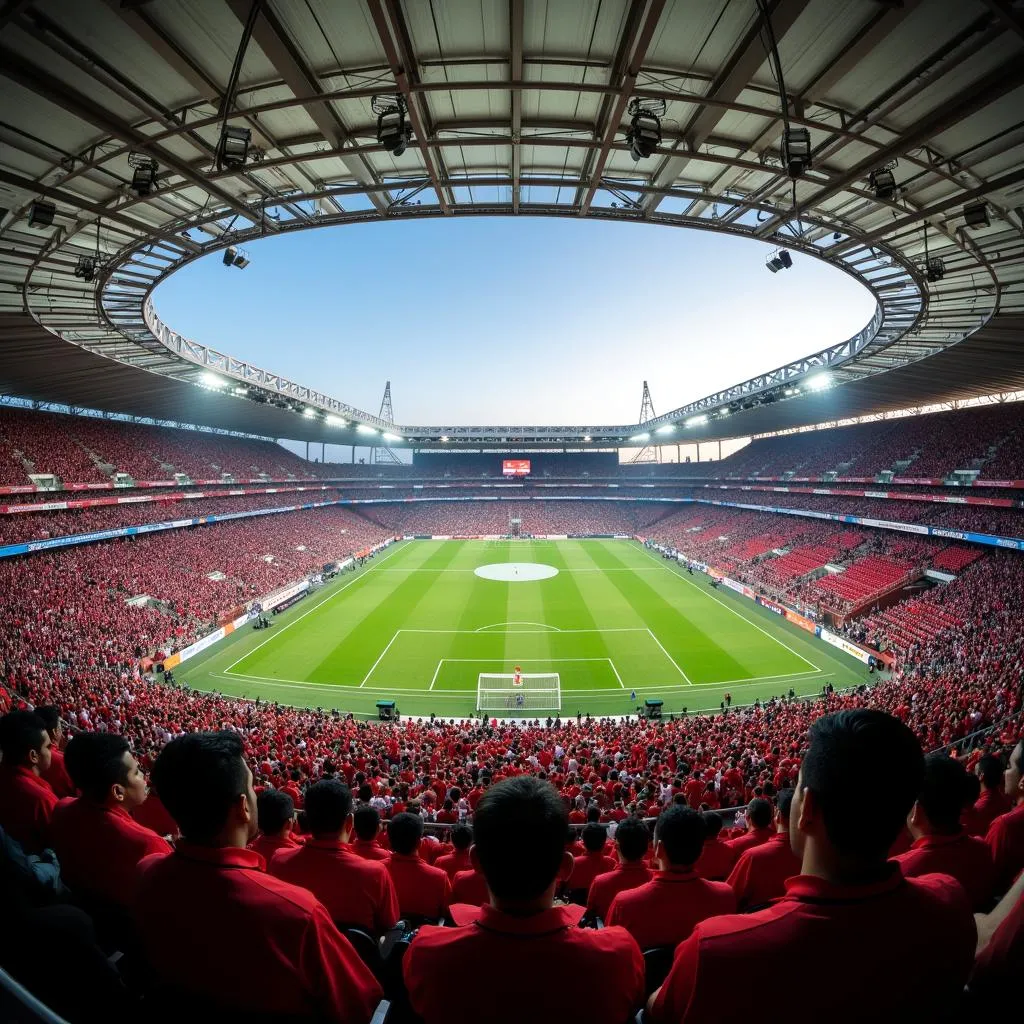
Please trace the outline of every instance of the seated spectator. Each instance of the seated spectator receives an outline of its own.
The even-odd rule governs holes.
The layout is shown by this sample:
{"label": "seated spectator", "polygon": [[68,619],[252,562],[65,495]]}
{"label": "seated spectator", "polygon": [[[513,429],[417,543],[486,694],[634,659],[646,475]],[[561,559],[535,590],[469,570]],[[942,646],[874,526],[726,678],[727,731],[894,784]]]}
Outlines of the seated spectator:
{"label": "seated spectator", "polygon": [[152,770],[155,782],[182,835],[174,854],[148,857],[139,864],[135,912],[149,967],[169,990],[184,990],[208,1011],[220,1007],[235,1012],[291,1015],[299,1019],[320,1018],[343,1024],[367,1024],[381,997],[381,987],[319,902],[309,891],[266,874],[259,854],[245,848],[258,829],[256,798],[239,735],[226,732],[187,734],[173,740],[163,748]]}
{"label": "seated spectator", "polygon": [[650,844],[650,835],[646,825],[641,819],[633,817],[624,819],[618,826],[615,833],[615,841],[618,851],[619,863],[613,870],[597,876],[591,884],[587,904],[587,910],[600,919],[606,918],[613,899],[620,892],[633,889],[649,881],[653,874],[644,861]]}
{"label": "seated spectator", "polygon": [[401,915],[413,919],[441,919],[447,911],[451,892],[451,885],[447,874],[441,869],[427,864],[418,854],[423,835],[423,823],[419,815],[404,812],[394,816],[388,824],[388,835],[392,853],[386,865],[396,889]]}
{"label": "seated spectator", "polygon": [[301,844],[294,831],[295,823],[295,810],[292,798],[281,790],[267,789],[257,795],[257,815],[260,832],[248,847],[262,856],[268,868],[273,855],[281,850],[292,850],[298,848]]}
{"label": "seated spectator", "polygon": [[702,816],[705,827],[705,836],[701,854],[695,866],[695,870],[701,877],[715,881],[725,881],[736,858],[727,841],[721,839],[720,835],[723,827],[722,816],[716,811],[705,811]]}
{"label": "seated spectator", "polygon": [[607,829],[601,825],[592,822],[582,829],[582,840],[585,851],[584,856],[574,858],[573,870],[566,884],[567,891],[573,892],[577,891],[588,894],[592,882],[596,876],[615,870],[616,865],[615,860],[605,854],[605,846],[607,839]]}
{"label": "seated spectator", "polygon": [[357,927],[377,936],[393,927],[398,920],[399,906],[393,883],[385,865],[362,858],[352,850],[348,842],[353,828],[352,799],[348,787],[338,780],[320,780],[307,789],[305,795],[305,817],[313,837],[294,849],[277,851],[268,865],[269,872],[281,879],[310,890],[328,910],[333,920],[341,926]]}
{"label": "seated spectator", "polygon": [[60,861],[64,879],[74,892],[83,893],[124,910],[129,908],[138,863],[149,854],[168,854],[171,849],[167,841],[133,819],[130,813],[147,799],[146,779],[125,738],[109,733],[89,732],[76,735],[68,745],[66,763],[70,778],[82,796],[62,799],[53,812],[49,829],[49,840]]}
{"label": "seated spectator", "polygon": [[955,878],[963,887],[975,911],[987,910],[991,903],[993,879],[992,855],[984,840],[969,835],[962,827],[960,821],[970,777],[962,764],[941,751],[926,756],[923,787],[908,817],[908,827],[915,840],[910,850],[893,859],[900,864],[903,875],[908,878],[929,874],[944,874]]}
{"label": "seated spectator", "polygon": [[20,710],[9,712],[0,719],[0,825],[29,854],[39,853],[46,845],[49,822],[59,799],[42,776],[49,770],[52,743],[43,720],[33,711]]}
{"label": "seated spectator", "polygon": [[[976,961],[969,985],[970,993],[975,1000],[981,1000],[981,1008],[997,1010],[1013,1003],[1024,968],[1024,871],[1010,889],[990,914],[976,914],[978,937]],[[972,1002],[972,1010],[978,1008]]]}
{"label": "seated spectator", "polygon": [[466,825],[457,825],[451,829],[450,836],[454,852],[438,857],[434,862],[434,866],[444,870],[451,881],[458,872],[471,869],[469,850],[473,839],[472,829]]}
{"label": "seated spectator", "polygon": [[457,873],[452,881],[452,891],[450,899],[451,904],[463,904],[479,907],[490,902],[490,896],[487,886],[485,877],[479,869],[474,867]]}
{"label": "seated spectator", "polygon": [[372,806],[364,805],[358,807],[354,813],[354,825],[355,837],[352,842],[353,851],[363,858],[372,861],[387,861],[390,857],[390,853],[377,842],[380,830],[380,818],[378,810]]}
{"label": "seated spectator", "polygon": [[48,783],[59,798],[76,796],[75,787],[65,767],[62,746],[64,735],[59,710],[55,705],[45,705],[34,708],[36,713],[43,721],[51,741],[51,760],[49,769],[41,777]]}
{"label": "seated spectator", "polygon": [[[919,741],[901,721],[878,710],[846,710],[819,718],[812,724],[791,808],[790,827],[794,848],[802,860],[802,874],[787,883],[786,896],[754,914],[723,916],[701,923],[679,947],[665,984],[650,997],[646,1013],[651,1023],[744,1022],[764,1015],[764,997],[780,977],[798,971],[800,996],[788,1002],[784,1016],[792,1024],[821,1020],[822,1007],[828,1007],[829,1021],[851,1024],[871,1019],[936,1021],[955,1004],[972,966],[976,934],[969,904],[960,885],[945,875],[905,880],[897,863],[887,863],[887,853],[922,788],[924,764]],[[884,780],[885,784],[865,786],[865,780]]]}
{"label": "seated spectator", "polygon": [[971,835],[984,836],[994,819],[1011,810],[1014,805],[1004,789],[1004,763],[998,755],[988,754],[980,759],[976,767],[976,772],[981,784],[981,794],[975,803],[971,817]]}
{"label": "seated spectator", "polygon": [[[426,1024],[476,1024],[485,1016],[490,1024],[521,1024],[526,1020],[585,1021],[589,1024],[622,1024],[639,1005],[644,991],[644,966],[638,947],[621,928],[583,929],[576,927],[584,909],[554,905],[555,887],[571,873],[572,863],[563,846],[568,817],[565,805],[551,784],[530,776],[518,776],[491,785],[476,808],[472,859],[486,877],[492,902],[471,913],[474,923],[450,929],[428,926],[421,928],[404,959],[404,973],[412,1007]],[[495,972],[515,964],[516,983],[495,990]],[[453,982],[457,978],[458,998],[453,999]],[[580,979],[583,984],[566,984],[566,979]]]}
{"label": "seated spectator", "polygon": [[715,915],[735,913],[736,897],[728,884],[702,879],[693,869],[703,850],[704,824],[701,814],[683,804],[673,804],[661,813],[655,827],[654,859],[659,869],[651,880],[640,887],[621,892],[613,899],[607,919],[607,925],[622,925],[633,935],[641,949],[674,946],[688,936],[698,922]]}
{"label": "seated spectator", "polygon": [[748,849],[740,855],[727,880],[736,895],[738,910],[743,911],[760,906],[784,894],[786,880],[800,874],[801,862],[791,848],[789,821],[793,789],[785,789],[779,792],[773,815],[774,836],[767,842]]}
{"label": "seated spectator", "polygon": [[749,802],[746,813],[746,833],[726,843],[736,859],[746,850],[750,849],[769,841],[774,833],[772,828],[773,810],[771,802],[763,797],[757,797]]}
{"label": "seated spectator", "polygon": [[994,819],[984,839],[991,851],[995,873],[994,890],[996,896],[1006,891],[1024,866],[1024,741],[1020,741],[1014,748],[1004,775],[1005,793],[1014,805],[1013,809]]}

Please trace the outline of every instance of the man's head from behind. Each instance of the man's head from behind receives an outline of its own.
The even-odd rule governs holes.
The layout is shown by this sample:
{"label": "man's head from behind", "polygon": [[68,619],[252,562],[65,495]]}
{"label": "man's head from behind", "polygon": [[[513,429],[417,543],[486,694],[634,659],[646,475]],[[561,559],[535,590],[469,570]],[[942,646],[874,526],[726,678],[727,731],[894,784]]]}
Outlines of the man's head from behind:
{"label": "man's head from behind", "polygon": [[1003,791],[1003,778],[1005,767],[1002,758],[994,754],[986,754],[979,761],[976,767],[976,773],[985,789],[993,791]]}
{"label": "man's head from behind", "polygon": [[464,824],[458,824],[453,827],[451,831],[450,837],[453,848],[458,851],[468,850],[472,844],[473,840],[473,833],[471,828]]}
{"label": "man's head from behind", "polygon": [[723,820],[721,815],[715,811],[707,811],[702,814],[702,818],[705,826],[705,841],[716,839],[722,831],[723,825]]}
{"label": "man's head from behind", "polygon": [[[817,719],[810,729],[808,750],[804,756],[790,814],[790,836],[795,855],[804,858],[803,870],[825,870],[853,876],[881,865],[906,822],[906,816],[921,790],[925,763],[918,740],[908,727],[892,716],[874,709],[843,710]],[[814,864],[808,864],[807,855],[811,854]]]}
{"label": "man's head from behind", "polygon": [[638,817],[629,817],[620,822],[615,833],[615,839],[619,852],[621,862],[630,863],[642,860],[648,849],[650,841],[650,833],[645,823]]}
{"label": "man's head from behind", "polygon": [[258,814],[251,773],[244,759],[242,741],[235,733],[223,731],[191,733],[174,739],[160,752],[152,771],[153,785],[187,841],[206,846],[244,846],[257,834]]}
{"label": "man's head from behind", "polygon": [[306,789],[304,804],[307,824],[315,839],[339,839],[346,841],[352,830],[352,797],[349,788],[337,779],[323,779]]}
{"label": "man's head from behind", "polygon": [[484,874],[491,894],[498,905],[550,904],[558,878],[567,878],[572,869],[572,856],[564,849],[568,821],[567,811],[557,791],[549,783],[530,776],[520,776],[499,782],[490,787],[477,805],[474,822],[475,844],[471,852],[474,863]]}
{"label": "man's head from behind", "polygon": [[46,729],[44,720],[33,711],[11,711],[0,719],[0,752],[5,766],[12,769],[22,767],[39,774],[48,770],[51,763],[51,750],[52,742]]}
{"label": "man's head from behind", "polygon": [[785,788],[779,791],[772,819],[772,823],[777,832],[788,832],[792,801],[794,794],[794,790],[790,788]]}
{"label": "man's head from behind", "polygon": [[292,797],[280,790],[267,789],[257,795],[258,820],[261,832],[267,837],[282,837],[291,831],[295,809]]}
{"label": "man's head from behind", "polygon": [[52,741],[55,745],[59,744],[63,736],[63,728],[59,708],[54,705],[45,705],[36,707],[35,712],[43,721],[46,729]]}
{"label": "man's head from behind", "polygon": [[128,740],[115,734],[93,732],[79,733],[69,742],[65,756],[65,767],[75,785],[87,799],[109,807],[120,807],[128,811],[141,805],[147,797],[146,779],[137,762],[130,752]]}
{"label": "man's head from behind", "polygon": [[583,828],[581,837],[585,850],[589,853],[599,853],[604,849],[607,838],[607,831],[605,827],[596,823],[589,823]]}
{"label": "man's head from behind", "polygon": [[419,846],[423,833],[423,821],[419,815],[403,812],[393,817],[388,824],[388,837],[393,852],[402,855],[410,855],[415,854]]}
{"label": "man's head from behind", "polygon": [[925,756],[923,784],[917,799],[908,816],[908,825],[915,838],[930,834],[953,835],[959,832],[961,816],[969,794],[969,776],[963,765],[941,751]]}
{"label": "man's head from behind", "polygon": [[771,802],[765,798],[759,797],[750,801],[747,810],[748,829],[766,829],[772,824],[773,810]]}
{"label": "man's head from behind", "polygon": [[354,828],[357,838],[362,841],[374,841],[378,835],[380,819],[379,812],[371,806],[364,805],[357,808],[354,813]]}
{"label": "man's head from behind", "polygon": [[655,857],[664,871],[670,868],[689,868],[698,860],[702,852],[705,835],[705,827],[702,815],[691,808],[678,805],[670,805],[658,818],[655,828]]}

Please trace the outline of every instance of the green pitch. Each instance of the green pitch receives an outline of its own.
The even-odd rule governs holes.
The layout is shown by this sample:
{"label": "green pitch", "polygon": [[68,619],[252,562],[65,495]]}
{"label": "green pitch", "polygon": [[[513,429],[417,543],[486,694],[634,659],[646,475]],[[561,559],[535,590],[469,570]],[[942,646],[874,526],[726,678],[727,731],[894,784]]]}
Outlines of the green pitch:
{"label": "green pitch", "polygon": [[[865,667],[782,619],[723,588],[713,591],[704,576],[689,574],[630,540],[560,541],[412,541],[390,546],[356,574],[345,574],[276,618],[270,631],[241,630],[179,669],[178,678],[197,688],[296,705],[372,714],[377,700],[394,699],[404,715],[467,716],[475,710],[480,673],[511,673],[517,664],[526,673],[559,673],[563,714],[630,714],[646,697],[663,699],[665,714],[717,708],[727,690],[736,706],[793,691],[800,695],[816,693],[827,680],[838,688],[867,680]],[[482,577],[474,571],[484,565],[501,574],[506,563],[539,564],[557,572],[546,579],[501,581]]]}

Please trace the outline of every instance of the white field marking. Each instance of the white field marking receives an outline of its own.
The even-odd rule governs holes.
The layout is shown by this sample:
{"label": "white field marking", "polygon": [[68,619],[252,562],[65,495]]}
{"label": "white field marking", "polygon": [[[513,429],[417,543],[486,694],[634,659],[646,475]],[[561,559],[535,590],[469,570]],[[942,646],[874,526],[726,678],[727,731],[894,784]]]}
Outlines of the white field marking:
{"label": "white field marking", "polygon": [[[613,627],[615,628],[575,629],[557,629],[559,633],[570,634],[610,633],[631,632],[650,632],[646,627]],[[469,635],[479,633],[479,630],[441,629],[412,628],[400,628],[398,633],[437,634],[465,634]],[[552,626],[541,630],[506,630],[505,632],[520,634],[547,633],[552,632]],[[487,629],[492,627],[483,627]]]}
{"label": "white field marking", "polygon": [[401,631],[400,629],[394,635],[382,651],[360,684],[360,687],[364,686],[380,662],[384,657],[390,647],[398,637]]}
{"label": "white field marking", "polygon": [[[489,631],[499,626],[506,626],[525,625],[541,627],[540,631],[545,632],[561,632],[560,628],[542,623],[519,620],[507,620],[509,621],[500,622],[479,627],[473,631],[477,633]],[[524,632],[519,630],[505,630],[505,632]]]}
{"label": "white field marking", "polygon": [[[787,644],[770,633],[758,624],[744,615],[734,607],[714,596],[707,593],[680,573],[676,572],[668,565],[658,565],[683,582],[699,591],[756,629],[787,650],[806,664],[810,665],[814,669],[820,671],[819,667],[797,652]],[[643,550],[653,559],[655,559],[645,547]]]}
{"label": "white field marking", "polygon": [[441,669],[443,662],[443,658],[438,663],[437,667],[431,680],[430,684],[428,688],[432,692],[435,684]]}
{"label": "white field marking", "polygon": [[687,684],[693,686],[692,682],[669,653],[651,630],[647,629],[646,631],[679,673]]}
{"label": "white field marking", "polygon": [[576,658],[541,658],[533,659],[511,658],[475,658],[444,658],[442,661],[456,663],[475,663],[479,662],[494,663],[506,663],[510,662],[514,664],[544,663],[611,661],[606,657]]}
{"label": "white field marking", "polygon": [[[637,567],[615,567],[603,568],[597,567],[589,568],[559,569],[559,572],[571,575],[589,573],[627,572],[633,573],[640,572],[656,572],[661,568],[657,566],[639,566]],[[417,572],[441,574],[446,573],[474,573],[476,568],[443,568],[419,567],[397,568],[393,567],[382,571],[390,573],[413,573]]]}
{"label": "white field marking", "polygon": [[225,672],[230,673],[233,668],[265,645],[278,637],[308,615],[344,591],[350,586],[379,569],[380,565],[399,550],[405,547],[405,543],[399,542],[391,553],[387,555],[376,564],[346,583],[279,629],[266,639],[262,641],[226,668]]}
{"label": "white field marking", "polygon": [[609,664],[615,676],[618,681],[621,688],[625,690],[625,686],[619,673],[611,658],[607,658]]}

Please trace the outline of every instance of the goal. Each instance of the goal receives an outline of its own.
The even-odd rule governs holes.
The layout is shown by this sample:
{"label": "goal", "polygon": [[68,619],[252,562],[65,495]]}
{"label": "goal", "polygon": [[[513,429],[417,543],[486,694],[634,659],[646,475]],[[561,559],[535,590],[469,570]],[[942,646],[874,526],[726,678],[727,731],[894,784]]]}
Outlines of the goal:
{"label": "goal", "polygon": [[503,674],[481,673],[478,677],[478,688],[477,707],[479,711],[523,712],[546,711],[559,711],[561,707],[560,677],[558,673],[518,673],[521,684],[515,684],[516,674]]}

